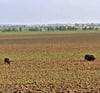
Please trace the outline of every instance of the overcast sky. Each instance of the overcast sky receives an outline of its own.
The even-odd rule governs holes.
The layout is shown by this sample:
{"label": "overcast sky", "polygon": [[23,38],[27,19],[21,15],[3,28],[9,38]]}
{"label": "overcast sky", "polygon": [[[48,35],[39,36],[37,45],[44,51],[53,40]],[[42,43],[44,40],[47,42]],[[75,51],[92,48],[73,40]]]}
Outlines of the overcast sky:
{"label": "overcast sky", "polygon": [[94,22],[95,23],[99,23],[100,21],[100,0],[0,0],[0,24],[32,24],[36,24],[57,23],[82,23],[86,22],[90,23]]}

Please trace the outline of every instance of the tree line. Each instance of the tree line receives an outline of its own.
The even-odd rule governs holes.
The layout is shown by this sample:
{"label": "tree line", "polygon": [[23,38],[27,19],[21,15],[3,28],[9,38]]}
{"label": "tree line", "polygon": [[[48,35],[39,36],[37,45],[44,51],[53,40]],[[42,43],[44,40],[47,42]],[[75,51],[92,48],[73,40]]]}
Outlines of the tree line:
{"label": "tree line", "polygon": [[0,26],[0,31],[5,32],[12,32],[12,31],[16,32],[29,31],[70,31],[83,30],[100,30],[100,27],[98,26],[74,26],[76,25],[72,26],[65,25],[57,26],[39,26],[41,25],[35,26],[27,26],[23,25],[25,26]]}

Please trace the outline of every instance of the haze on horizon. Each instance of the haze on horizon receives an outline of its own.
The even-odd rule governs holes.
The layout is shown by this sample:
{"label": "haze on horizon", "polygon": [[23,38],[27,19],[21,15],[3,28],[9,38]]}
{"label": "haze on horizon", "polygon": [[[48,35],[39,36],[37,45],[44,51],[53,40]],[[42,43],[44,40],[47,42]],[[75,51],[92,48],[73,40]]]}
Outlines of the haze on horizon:
{"label": "haze on horizon", "polygon": [[99,12],[100,6],[100,0],[0,0],[0,24],[40,24],[57,23],[99,23],[100,21],[100,10]]}

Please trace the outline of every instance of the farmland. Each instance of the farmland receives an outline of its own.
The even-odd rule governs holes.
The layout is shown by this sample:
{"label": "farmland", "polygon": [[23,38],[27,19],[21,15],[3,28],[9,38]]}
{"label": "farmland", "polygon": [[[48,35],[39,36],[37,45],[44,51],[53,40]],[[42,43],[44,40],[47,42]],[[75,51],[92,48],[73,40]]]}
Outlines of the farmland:
{"label": "farmland", "polygon": [[[1,32],[0,35],[0,93],[100,93],[100,31],[83,31],[77,32],[79,31],[73,31],[75,32],[69,31],[71,32],[14,32],[9,33],[5,32]],[[93,62],[85,62],[84,59],[84,55],[90,53],[88,54],[93,54],[96,58],[97,59]],[[3,63],[3,58],[5,57],[9,57],[12,61],[10,65],[7,65]]]}

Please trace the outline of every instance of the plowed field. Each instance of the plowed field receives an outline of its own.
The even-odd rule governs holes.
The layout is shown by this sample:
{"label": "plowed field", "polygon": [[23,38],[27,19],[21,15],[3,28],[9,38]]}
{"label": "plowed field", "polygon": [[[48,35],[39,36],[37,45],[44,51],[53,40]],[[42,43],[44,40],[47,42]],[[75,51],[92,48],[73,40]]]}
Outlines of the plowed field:
{"label": "plowed field", "polygon": [[[100,93],[100,32],[87,31],[80,32],[76,31],[77,32],[29,32],[23,33],[25,32],[16,33],[18,32],[12,33],[0,33],[0,93]],[[86,54],[91,54],[95,56],[96,60],[92,62],[88,62],[84,61],[84,55]],[[11,64],[9,65],[3,63],[3,58],[7,57],[11,59]]]}

